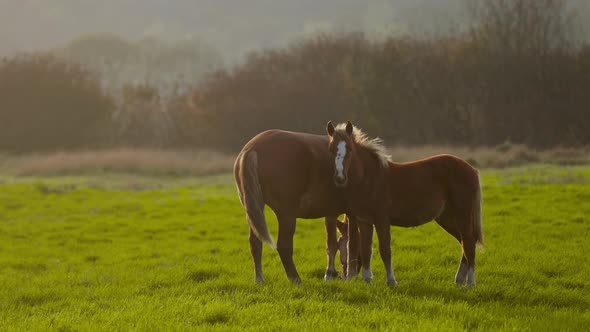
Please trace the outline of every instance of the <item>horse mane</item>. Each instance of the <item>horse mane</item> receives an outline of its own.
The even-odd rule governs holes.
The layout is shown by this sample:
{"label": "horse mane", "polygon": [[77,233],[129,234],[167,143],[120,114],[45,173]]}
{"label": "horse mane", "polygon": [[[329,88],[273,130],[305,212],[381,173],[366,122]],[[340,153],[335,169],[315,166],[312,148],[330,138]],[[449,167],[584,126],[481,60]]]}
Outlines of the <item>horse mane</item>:
{"label": "horse mane", "polygon": [[[359,128],[353,125],[353,138],[355,143],[360,146],[366,149],[371,153],[375,155],[380,162],[383,167],[386,167],[390,161],[392,161],[391,155],[388,154],[385,146],[382,139],[378,137],[371,138]],[[346,123],[339,123],[335,128],[336,131],[345,135],[346,135]]]}

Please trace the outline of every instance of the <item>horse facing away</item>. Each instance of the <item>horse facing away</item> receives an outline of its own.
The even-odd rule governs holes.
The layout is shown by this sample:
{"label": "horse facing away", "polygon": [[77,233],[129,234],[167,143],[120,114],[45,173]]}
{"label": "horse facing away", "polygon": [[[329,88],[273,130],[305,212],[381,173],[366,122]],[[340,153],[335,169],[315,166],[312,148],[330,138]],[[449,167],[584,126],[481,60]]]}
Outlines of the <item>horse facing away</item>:
{"label": "horse facing away", "polygon": [[391,161],[379,139],[370,139],[350,122],[335,127],[329,121],[327,131],[330,139],[329,148],[334,165],[334,181],[337,186],[345,187],[345,198],[349,219],[348,278],[354,278],[358,273],[358,263],[355,259],[359,254],[359,241],[362,270],[362,278],[369,282],[373,276],[370,266],[372,251],[373,224],[377,233],[380,253],[385,267],[387,283],[391,285],[397,285],[391,263],[390,226],[413,227],[434,220],[445,230],[459,241],[463,250],[462,256],[455,278],[456,285],[475,285],[475,254],[476,242],[483,244],[483,238],[481,208],[482,199],[479,175],[478,171],[462,159],[449,155],[439,155],[410,163],[395,163]]}
{"label": "horse facing away", "polygon": [[[327,234],[327,243],[328,265],[325,276],[327,280],[338,276],[334,263],[336,252],[340,249],[341,259],[346,258],[347,236],[336,239],[336,228],[344,227],[337,218],[345,209],[341,191],[334,185],[334,181],[329,177],[333,171],[333,163],[328,150],[329,139],[324,135],[316,135],[277,130],[270,130],[258,134],[243,147],[234,164],[234,174],[241,204],[245,209],[250,230],[249,241],[255,269],[256,282],[264,281],[261,264],[262,250],[262,241],[274,248],[275,244],[268,230],[263,208],[267,204],[276,215],[279,223],[277,249],[288,278],[295,283],[301,281],[293,260],[293,238],[296,226],[296,218],[310,219],[324,217]],[[343,263],[343,272],[346,276],[346,267]]]}

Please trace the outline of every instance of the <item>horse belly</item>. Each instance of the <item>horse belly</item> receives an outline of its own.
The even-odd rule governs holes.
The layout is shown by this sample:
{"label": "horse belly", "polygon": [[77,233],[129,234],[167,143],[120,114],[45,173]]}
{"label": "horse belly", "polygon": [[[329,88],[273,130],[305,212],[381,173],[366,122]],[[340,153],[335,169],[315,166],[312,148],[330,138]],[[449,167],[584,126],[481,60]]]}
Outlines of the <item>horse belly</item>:
{"label": "horse belly", "polygon": [[445,204],[443,201],[438,204],[434,204],[426,206],[417,207],[412,209],[408,209],[397,215],[394,215],[390,220],[391,224],[396,226],[405,227],[414,227],[422,225],[431,221],[438,217],[442,214],[444,210]]}
{"label": "horse belly", "polygon": [[390,219],[390,224],[394,226],[405,227],[414,227],[422,225],[429,222],[433,220],[435,218],[416,218],[418,217],[404,218],[395,217]]}
{"label": "horse belly", "polygon": [[315,186],[306,190],[302,185],[309,180],[302,176],[283,177],[266,177],[262,184],[262,189],[265,202],[275,213],[283,213],[293,215],[298,218],[313,219],[343,213],[343,204],[338,204],[338,198],[328,190],[324,188]]}
{"label": "horse belly", "polygon": [[335,201],[331,199],[326,198],[331,196],[316,194],[318,193],[305,193],[301,198],[299,202],[299,206],[297,212],[297,217],[305,219],[313,219],[333,215],[338,215],[343,213],[343,209]]}

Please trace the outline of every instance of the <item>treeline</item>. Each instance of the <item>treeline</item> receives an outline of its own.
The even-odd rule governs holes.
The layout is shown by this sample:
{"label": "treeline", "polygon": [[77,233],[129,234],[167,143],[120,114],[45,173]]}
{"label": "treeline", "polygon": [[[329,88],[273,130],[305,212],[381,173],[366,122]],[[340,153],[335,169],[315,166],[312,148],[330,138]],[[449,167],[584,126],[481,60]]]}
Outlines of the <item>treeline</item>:
{"label": "treeline", "polygon": [[206,123],[204,137],[217,137],[214,141],[223,146],[236,148],[255,133],[268,128],[282,128],[320,133],[327,119],[340,121],[351,119],[373,135],[381,136],[390,144],[412,144],[496,145],[508,141],[541,148],[560,145],[576,146],[590,143],[590,52],[588,45],[574,45],[570,12],[565,1],[514,0],[510,1],[470,1],[473,24],[453,37],[422,39],[410,37],[373,40],[361,34],[339,36],[327,35],[296,43],[287,48],[262,51],[252,54],[242,66],[219,72],[202,85],[195,95],[195,103],[202,111],[200,122]]}
{"label": "treeline", "polygon": [[60,61],[48,56],[24,55],[0,61],[0,152],[27,152],[53,150],[62,150],[97,146],[104,140],[103,129],[109,127],[111,110],[115,107],[113,98],[103,92],[95,75],[79,66]]}
{"label": "treeline", "polygon": [[255,54],[241,67],[216,74],[195,93],[195,103],[201,111],[200,122],[206,125],[202,137],[214,137],[221,146],[238,147],[245,139],[266,128],[281,128],[314,132],[322,131],[324,122],[330,119],[340,121],[350,119],[374,135],[379,135],[389,143],[416,144],[494,145],[509,141],[542,148],[559,145],[581,145],[590,143],[590,48],[573,51],[552,50],[543,55],[533,54],[499,54],[490,51],[471,41],[456,39],[421,41],[409,39],[391,39],[381,42],[373,42],[361,35],[326,36],[294,45],[286,50],[272,50]]}
{"label": "treeline", "polygon": [[389,144],[409,144],[497,145],[506,142],[521,143],[538,148],[588,145],[590,138],[590,46],[575,44],[572,36],[570,11],[565,1],[549,0],[474,1],[469,2],[473,23],[451,37],[417,38],[411,36],[374,39],[361,33],[324,35],[292,43],[289,47],[254,52],[241,64],[229,69],[216,70],[191,89],[180,83],[170,83],[167,89],[147,84],[124,84],[114,92],[103,87],[104,78],[73,62],[45,55],[21,56],[0,62],[0,149],[4,151],[25,152],[41,150],[112,146],[201,147],[236,150],[255,134],[265,129],[276,128],[321,133],[327,120],[340,121],[350,119],[374,136],[381,136]]}
{"label": "treeline", "polygon": [[188,146],[192,143],[182,138],[179,130],[184,129],[186,121],[182,118],[189,108],[191,90],[204,76],[222,66],[221,56],[209,45],[197,39],[169,43],[153,38],[131,41],[109,34],[92,34],[78,37],[65,45],[45,52],[19,55],[0,59],[0,152],[11,152],[24,153],[39,151],[126,146],[168,147],[182,145]]}

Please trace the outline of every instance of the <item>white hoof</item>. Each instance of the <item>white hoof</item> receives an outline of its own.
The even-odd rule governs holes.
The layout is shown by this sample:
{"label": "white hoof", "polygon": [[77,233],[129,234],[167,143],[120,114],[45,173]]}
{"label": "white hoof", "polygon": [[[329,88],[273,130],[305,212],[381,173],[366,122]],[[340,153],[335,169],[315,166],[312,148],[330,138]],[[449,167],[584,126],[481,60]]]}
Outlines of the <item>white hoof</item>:
{"label": "white hoof", "polygon": [[475,280],[474,267],[470,267],[467,272],[467,276],[466,285],[469,287],[474,287],[476,284]]}
{"label": "white hoof", "polygon": [[362,277],[363,281],[368,282],[366,283],[371,283],[371,281],[373,278],[373,274],[371,270],[369,269],[363,269],[362,272]]}
{"label": "white hoof", "polygon": [[467,279],[468,266],[462,261],[457,271],[455,278],[455,284],[459,286],[464,285]]}

